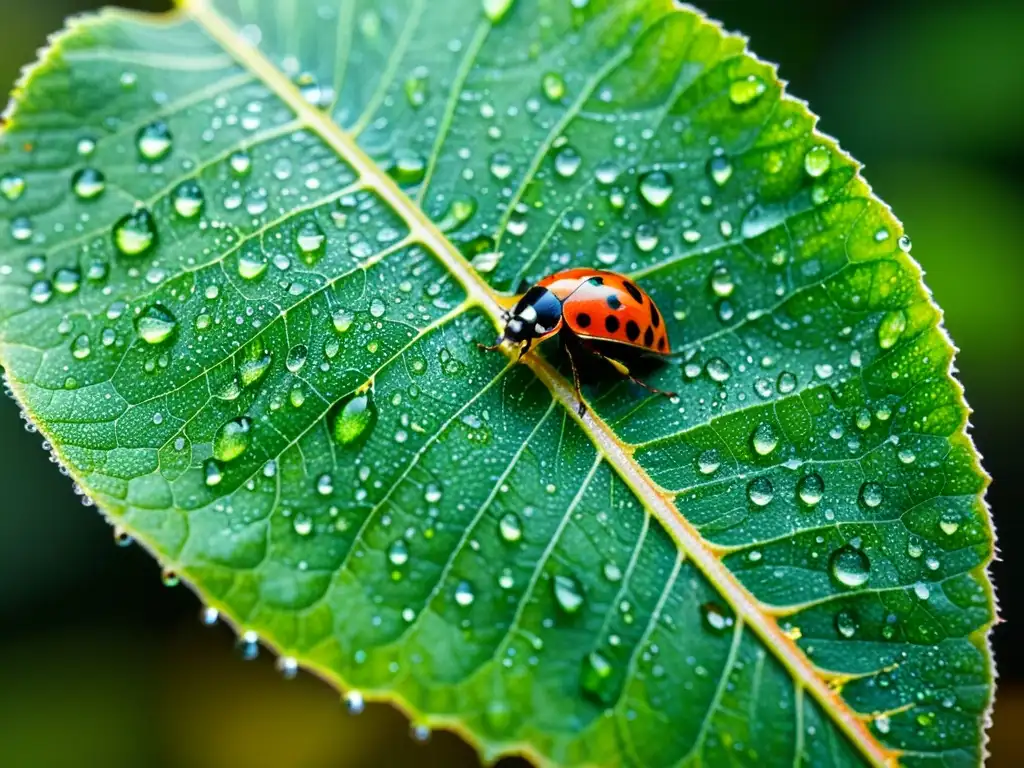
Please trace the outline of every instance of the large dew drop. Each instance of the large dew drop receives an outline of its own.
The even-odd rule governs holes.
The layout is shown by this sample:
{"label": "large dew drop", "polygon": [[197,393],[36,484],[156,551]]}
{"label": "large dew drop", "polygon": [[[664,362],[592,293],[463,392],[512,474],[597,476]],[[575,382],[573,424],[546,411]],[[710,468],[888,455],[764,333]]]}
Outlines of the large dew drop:
{"label": "large dew drop", "polygon": [[185,219],[192,219],[200,214],[204,206],[205,201],[203,192],[196,181],[188,180],[177,185],[172,194],[172,203],[177,215]]}
{"label": "large dew drop", "polygon": [[85,168],[76,172],[72,178],[72,190],[77,197],[82,200],[91,200],[97,198],[105,189],[105,178],[103,173],[93,168]]}
{"label": "large dew drop", "polygon": [[554,596],[559,607],[567,614],[573,614],[579,611],[585,600],[583,588],[574,577],[562,575],[555,575],[553,582]]}
{"label": "large dew drop", "polygon": [[336,441],[343,445],[353,443],[365,434],[375,419],[376,411],[369,392],[362,394],[357,394],[347,401],[339,411],[334,423],[333,433]]}
{"label": "large dew drop", "polygon": [[778,444],[778,438],[773,427],[768,422],[762,422],[755,428],[752,438],[752,444],[755,452],[761,456],[766,456],[772,453],[776,448]]}
{"label": "large dew drop", "polygon": [[251,421],[246,417],[240,417],[229,421],[220,427],[214,439],[213,446],[213,454],[215,459],[222,462],[228,462],[241,456],[249,447],[251,435]]}
{"label": "large dew drop", "polygon": [[663,171],[653,171],[642,175],[639,185],[640,196],[651,206],[657,208],[663,207],[671,197],[674,187],[671,177]]}
{"label": "large dew drop", "polygon": [[837,583],[846,588],[857,588],[866,584],[870,576],[870,563],[867,557],[860,549],[847,545],[835,551],[830,557],[829,566],[830,574]]}
{"label": "large dew drop", "polygon": [[172,145],[172,136],[168,126],[163,121],[157,121],[144,126],[138,131],[136,139],[137,146],[140,156],[144,159],[151,162],[160,160],[170,152]]}
{"label": "large dew drop", "polygon": [[114,244],[120,253],[127,256],[133,256],[142,255],[154,245],[156,238],[156,226],[151,214],[146,208],[140,208],[135,211],[123,217],[115,225],[113,231],[113,238]]}
{"label": "large dew drop", "polygon": [[748,499],[755,505],[759,507],[764,507],[771,503],[774,497],[774,490],[771,481],[766,477],[759,477],[751,481],[748,486]]}
{"label": "large dew drop", "polygon": [[797,493],[800,500],[806,506],[815,506],[820,502],[824,495],[825,485],[821,476],[816,473],[803,476],[797,483]]}
{"label": "large dew drop", "polygon": [[159,344],[169,339],[177,327],[177,319],[162,305],[156,304],[148,307],[136,318],[135,325],[138,336],[147,343],[153,345]]}

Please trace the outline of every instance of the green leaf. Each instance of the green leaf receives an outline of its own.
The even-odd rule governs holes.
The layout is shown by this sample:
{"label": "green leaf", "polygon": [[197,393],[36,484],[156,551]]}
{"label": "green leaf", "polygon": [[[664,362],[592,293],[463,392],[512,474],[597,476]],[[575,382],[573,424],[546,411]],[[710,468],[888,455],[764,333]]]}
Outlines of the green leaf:
{"label": "green leaf", "polygon": [[[71,474],[105,514],[244,633],[355,695],[397,703],[420,725],[457,729],[489,759],[511,752],[565,764],[979,764],[993,685],[987,634],[995,613],[986,572],[994,541],[982,495],[987,481],[965,430],[968,411],[950,371],[953,352],[900,226],[802,104],[784,95],[774,71],[697,12],[665,2],[526,0],[438,3],[217,0],[158,19],[110,13],[73,23],[20,86],[0,154],[0,353],[14,393]],[[680,393],[670,401],[603,374],[587,384],[588,415],[581,417],[558,355],[529,355],[521,366],[476,344],[493,340],[502,305],[518,285],[570,264],[609,267],[636,277],[662,308],[676,356],[650,374],[652,385]]]}

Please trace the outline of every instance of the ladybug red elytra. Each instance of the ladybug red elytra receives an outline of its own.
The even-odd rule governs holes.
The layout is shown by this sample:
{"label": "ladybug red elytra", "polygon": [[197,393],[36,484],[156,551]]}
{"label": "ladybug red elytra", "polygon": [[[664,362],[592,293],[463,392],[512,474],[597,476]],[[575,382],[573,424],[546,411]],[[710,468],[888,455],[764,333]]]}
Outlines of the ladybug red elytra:
{"label": "ladybug red elytra", "polygon": [[587,410],[581,395],[576,355],[584,352],[605,360],[620,373],[650,391],[672,397],[674,393],[658,390],[632,375],[628,366],[619,358],[637,354],[669,355],[671,349],[663,317],[651,297],[628,278],[614,272],[587,268],[575,268],[558,272],[544,278],[528,289],[512,308],[503,314],[504,328],[494,346],[480,345],[483,349],[496,350],[506,343],[519,345],[521,360],[534,344],[558,334],[571,364],[580,415]]}

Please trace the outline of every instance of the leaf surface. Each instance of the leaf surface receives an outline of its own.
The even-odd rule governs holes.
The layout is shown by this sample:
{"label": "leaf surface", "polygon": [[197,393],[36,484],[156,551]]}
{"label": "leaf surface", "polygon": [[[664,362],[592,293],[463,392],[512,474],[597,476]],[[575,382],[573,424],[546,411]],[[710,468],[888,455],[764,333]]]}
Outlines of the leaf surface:
{"label": "leaf surface", "polygon": [[[0,352],[13,391],[78,483],[106,515],[244,632],[341,687],[400,704],[419,724],[455,728],[490,758],[513,751],[556,764],[973,765],[979,761],[993,682],[986,636],[995,612],[986,571],[994,541],[982,496],[987,480],[964,430],[968,411],[950,371],[953,352],[900,226],[802,104],[784,95],[774,71],[697,12],[662,2],[503,0],[434,3],[220,0],[195,4],[163,19],[109,13],[75,22],[22,83],[0,151]],[[656,398],[608,375],[592,377],[582,419],[557,354],[530,355],[522,366],[475,346],[493,339],[501,307],[520,284],[567,265],[612,268],[638,279],[662,309],[676,357],[649,377],[678,398]]]}

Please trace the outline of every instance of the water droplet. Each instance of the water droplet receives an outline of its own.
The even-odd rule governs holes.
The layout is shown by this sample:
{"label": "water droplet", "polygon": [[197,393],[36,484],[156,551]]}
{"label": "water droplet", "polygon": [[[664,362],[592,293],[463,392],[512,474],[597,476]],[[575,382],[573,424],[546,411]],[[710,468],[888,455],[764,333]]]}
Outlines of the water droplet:
{"label": "water droplet", "polygon": [[702,452],[697,459],[697,466],[698,470],[701,474],[708,475],[712,474],[719,469],[721,462],[718,451],[714,449],[709,449]]}
{"label": "water droplet", "polygon": [[13,202],[18,200],[22,195],[26,188],[26,183],[24,178],[15,174],[9,173],[0,177],[0,194],[9,201]]}
{"label": "water droplet", "polygon": [[750,104],[757,100],[766,91],[766,86],[763,80],[755,75],[751,74],[739,80],[734,81],[730,84],[729,93],[730,102],[738,106],[745,106]]}
{"label": "water droplet", "polygon": [[619,178],[620,170],[616,163],[610,160],[603,160],[595,167],[595,178],[599,184],[607,186],[612,184]]}
{"label": "water droplet", "polygon": [[262,252],[253,250],[248,250],[240,255],[238,263],[238,270],[239,276],[246,280],[254,280],[260,277],[266,270],[268,266],[268,261]]}
{"label": "water droplet", "polygon": [[120,526],[115,526],[113,530],[113,536],[116,546],[121,547],[129,547],[134,543],[134,539],[128,531]]}
{"label": "water droplet", "polygon": [[907,555],[913,559],[919,558],[923,553],[923,548],[919,540],[914,537],[908,541],[907,548]]}
{"label": "water droplet", "polygon": [[57,270],[54,276],[53,285],[58,292],[65,295],[69,295],[74,293],[79,289],[81,282],[81,274],[79,270],[75,268],[62,268]]}
{"label": "water droplet", "polygon": [[722,383],[727,382],[731,375],[731,368],[725,361],[720,358],[715,357],[710,359],[706,364],[705,369],[709,377],[714,381],[718,383]]}
{"label": "water droplet", "polygon": [[808,150],[804,157],[804,168],[807,174],[813,178],[817,178],[822,176],[830,169],[832,157],[831,149],[823,145],[816,145]]}
{"label": "water droplet", "polygon": [[852,612],[844,610],[835,615],[835,626],[836,630],[841,637],[849,639],[853,637],[857,631],[859,627],[855,617]]}
{"label": "water droplet", "polygon": [[456,603],[462,607],[468,607],[474,602],[475,596],[471,584],[466,581],[460,581],[456,587],[454,594]]}
{"label": "water droplet", "polygon": [[238,377],[242,387],[249,387],[261,380],[269,369],[272,362],[271,353],[258,345],[248,347],[245,352],[245,356],[238,365]]}
{"label": "water droplet", "polygon": [[177,185],[174,189],[172,195],[172,203],[177,215],[185,219],[191,219],[200,214],[204,206],[205,200],[203,193],[198,183],[192,180],[187,180]]}
{"label": "water droplet", "polygon": [[639,190],[642,197],[652,207],[659,208],[665,205],[673,193],[674,185],[671,177],[663,171],[651,171],[640,177]]}
{"label": "water droplet", "polygon": [[354,690],[347,692],[344,698],[346,709],[349,714],[354,716],[362,713],[365,709],[365,701],[363,695],[357,691]]}
{"label": "water droplet", "polygon": [[310,264],[321,256],[325,245],[326,237],[323,231],[317,222],[308,220],[299,227],[296,234],[296,244],[305,261]]}
{"label": "water droplet", "polygon": [[289,350],[286,360],[286,367],[290,373],[297,373],[302,369],[306,362],[308,355],[308,347],[304,344],[297,344]]}
{"label": "water droplet", "polygon": [[707,171],[710,177],[715,184],[720,187],[724,186],[731,177],[733,171],[733,167],[729,159],[723,155],[716,155],[709,160],[707,166]]}
{"label": "water droplet", "polygon": [[477,199],[467,196],[457,196],[452,199],[444,215],[437,223],[442,232],[449,233],[458,229],[471,219],[477,209]]}
{"label": "water droplet", "polygon": [[605,704],[609,703],[613,692],[609,690],[609,682],[614,671],[611,662],[601,653],[595,650],[585,656],[582,664],[580,684],[584,693]]}
{"label": "water droplet", "polygon": [[391,564],[395,566],[401,566],[408,562],[409,558],[409,552],[408,547],[404,540],[398,539],[391,544],[388,550],[388,559]]}
{"label": "water droplet", "polygon": [[171,588],[179,585],[180,581],[179,577],[173,569],[166,567],[161,571],[161,581],[165,587]]}
{"label": "water droplet", "polygon": [[246,417],[238,417],[227,422],[220,427],[214,438],[213,445],[213,455],[216,460],[223,462],[229,462],[239,457],[248,449],[251,438],[251,420]]}
{"label": "water droplet", "polygon": [[162,121],[157,121],[142,127],[137,133],[136,142],[139,153],[143,159],[150,161],[156,161],[165,157],[172,148],[172,136],[168,126]]}
{"label": "water droplet", "polygon": [[795,375],[787,371],[783,371],[779,376],[777,382],[777,388],[780,394],[787,394],[791,393],[795,390],[797,383]]}
{"label": "water droplet", "polygon": [[866,482],[860,487],[859,498],[862,504],[867,507],[872,508],[879,506],[883,499],[883,488],[878,482]]}
{"label": "water droplet", "polygon": [[878,329],[878,341],[879,345],[883,350],[893,347],[906,329],[907,321],[906,314],[901,310],[894,310],[885,313],[880,322]]}
{"label": "water droplet", "polygon": [[369,393],[356,395],[349,399],[340,410],[335,420],[333,433],[336,441],[343,445],[350,444],[360,438],[372,424],[375,418],[376,411]]}
{"label": "water droplet", "polygon": [[417,109],[422,106],[427,101],[428,87],[428,70],[422,66],[417,68],[406,80],[404,84],[404,88],[407,100],[412,107]]}
{"label": "water droplet", "polygon": [[752,437],[752,444],[756,453],[761,456],[766,456],[773,452],[776,448],[778,443],[778,438],[773,427],[768,422],[762,422],[756,427]]}
{"label": "water droplet", "polygon": [[211,606],[204,606],[200,613],[200,621],[205,626],[213,626],[219,621],[220,615],[219,610]]}
{"label": "water droplet", "polygon": [[927,601],[930,596],[930,590],[928,586],[922,582],[919,582],[914,585],[914,593],[917,598],[923,601]]}
{"label": "water droplet", "polygon": [[616,240],[608,239],[603,239],[598,242],[596,252],[597,258],[600,263],[607,266],[613,265],[618,259],[620,252],[620,246]]}
{"label": "water droplet", "polygon": [[386,313],[386,304],[381,298],[376,297],[371,301],[370,310],[371,317],[380,318]]}
{"label": "water droplet", "polygon": [[87,335],[83,334],[77,337],[72,343],[71,348],[72,355],[75,359],[82,360],[87,358],[91,351],[90,340]]}
{"label": "water droplet", "polygon": [[24,242],[28,240],[32,237],[34,231],[32,223],[27,217],[19,216],[11,220],[10,229],[11,236],[18,242]]}
{"label": "water droplet", "polygon": [[282,656],[277,659],[275,666],[285,680],[290,680],[296,677],[299,670],[299,665],[297,661],[294,657],[286,656]]}
{"label": "water droplet", "polygon": [[37,304],[44,304],[52,298],[53,292],[52,284],[47,280],[40,280],[35,282],[30,286],[29,293],[30,299]]}
{"label": "water droplet", "polygon": [[585,599],[582,587],[576,579],[570,576],[562,575],[555,575],[553,582],[554,595],[558,605],[565,613],[573,614],[579,611],[583,604]]}
{"label": "water droplet", "polygon": [[223,478],[223,474],[221,468],[216,461],[211,459],[206,462],[204,466],[204,482],[209,487],[213,487],[219,484]]}
{"label": "water droplet", "polygon": [[735,289],[735,284],[730,271],[726,266],[718,266],[712,271],[710,281],[711,287],[715,295],[723,298],[731,295]]}
{"label": "water droplet", "polygon": [[490,157],[489,169],[493,177],[498,180],[503,180],[509,177],[512,172],[511,158],[506,152],[497,152]]}
{"label": "water droplet", "polygon": [[318,477],[316,486],[318,494],[322,496],[330,496],[333,492],[334,488],[333,483],[333,479],[330,474],[326,473]]}
{"label": "water droplet", "polygon": [[612,562],[606,562],[602,569],[604,576],[609,582],[614,583],[621,581],[623,575],[621,570],[618,565]]}
{"label": "water droplet", "polygon": [[824,494],[825,486],[824,481],[820,475],[816,473],[812,473],[801,477],[797,484],[797,493],[799,498],[802,503],[808,506],[816,506],[822,499]]}
{"label": "water droplet", "polygon": [[908,234],[904,234],[900,236],[897,242],[899,249],[905,253],[910,253],[912,249],[912,241]]}
{"label": "water droplet", "polygon": [[547,72],[542,79],[542,89],[544,94],[547,99],[553,102],[558,102],[565,96],[566,88],[564,80],[560,74],[553,72]]}
{"label": "water droplet", "polygon": [[522,527],[520,519],[513,513],[509,512],[502,516],[499,522],[499,531],[503,539],[507,542],[515,542],[520,540],[522,536]]}
{"label": "water droplet", "polygon": [[79,199],[86,200],[90,200],[99,196],[105,189],[105,177],[103,173],[93,168],[85,168],[76,172],[72,178],[72,189],[74,193]]}
{"label": "water droplet", "polygon": [[354,321],[354,313],[346,309],[342,308],[332,312],[332,323],[335,329],[339,333],[345,333],[350,329]]}
{"label": "water droplet", "polygon": [[554,160],[555,171],[563,178],[570,178],[576,173],[582,163],[582,159],[578,152],[570,146],[565,146],[556,153]]}
{"label": "water droplet", "polygon": [[135,319],[135,326],[138,336],[147,343],[153,345],[159,344],[170,338],[177,326],[177,321],[171,313],[161,305],[157,304],[148,307]]}
{"label": "water droplet", "polygon": [[484,13],[491,22],[496,23],[501,21],[513,4],[514,0],[482,0],[482,8]]}
{"label": "water droplet", "polygon": [[135,256],[143,254],[153,246],[156,239],[156,226],[151,214],[146,208],[140,208],[121,218],[115,225],[113,231],[113,242],[121,254],[128,256]]}
{"label": "water droplet", "polygon": [[879,714],[874,718],[873,723],[876,730],[883,735],[889,733],[891,728],[891,721],[889,715],[883,714]]}
{"label": "water droplet", "polygon": [[830,558],[829,567],[832,577],[841,585],[848,588],[855,588],[863,586],[868,580],[870,575],[870,563],[866,555],[859,549],[847,545],[833,552]]}
{"label": "water droplet", "polygon": [[771,503],[774,497],[774,490],[771,481],[766,477],[759,477],[752,480],[748,485],[748,497],[753,504],[759,507],[764,507]]}
{"label": "water droplet", "polygon": [[234,174],[239,177],[247,176],[250,173],[252,165],[252,158],[248,151],[244,150],[239,150],[234,152],[229,156],[228,161],[229,166]]}
{"label": "water droplet", "polygon": [[952,513],[946,512],[940,517],[939,526],[941,531],[947,536],[951,536],[957,532],[959,528],[959,521],[954,517]]}
{"label": "water droplet", "polygon": [[406,186],[418,184],[425,177],[426,169],[426,160],[421,154],[408,150],[400,149],[393,152],[392,161],[388,170],[392,178],[401,185]]}

